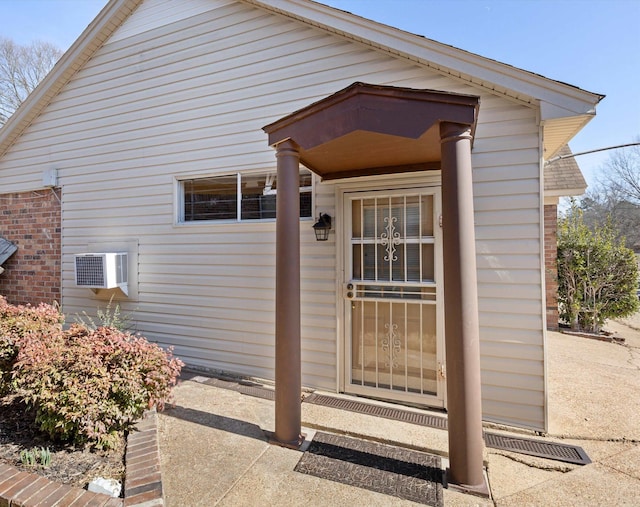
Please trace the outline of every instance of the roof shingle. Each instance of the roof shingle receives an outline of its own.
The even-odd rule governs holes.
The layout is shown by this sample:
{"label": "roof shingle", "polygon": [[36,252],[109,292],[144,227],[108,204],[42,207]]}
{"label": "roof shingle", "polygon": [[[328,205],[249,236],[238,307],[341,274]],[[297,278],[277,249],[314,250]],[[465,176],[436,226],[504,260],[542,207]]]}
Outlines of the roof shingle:
{"label": "roof shingle", "polygon": [[581,171],[568,145],[565,145],[560,151],[557,156],[564,157],[545,165],[544,170],[544,190],[546,195],[563,196],[568,196],[581,195],[587,189],[587,184]]}

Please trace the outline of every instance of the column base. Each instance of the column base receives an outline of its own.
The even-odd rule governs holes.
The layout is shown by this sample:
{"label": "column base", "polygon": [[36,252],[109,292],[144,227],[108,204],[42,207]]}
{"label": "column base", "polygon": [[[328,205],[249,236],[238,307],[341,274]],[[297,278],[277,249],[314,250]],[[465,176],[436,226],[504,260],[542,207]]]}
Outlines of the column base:
{"label": "column base", "polygon": [[265,431],[269,444],[296,450],[299,450],[301,446],[305,443],[306,434],[301,434],[295,439],[291,441],[282,441],[276,438],[275,433],[270,431]]}
{"label": "column base", "polygon": [[479,485],[458,484],[450,481],[450,469],[447,468],[445,476],[445,488],[462,493],[476,496],[484,498],[491,498],[491,495],[486,474],[486,469],[483,473],[483,482]]}

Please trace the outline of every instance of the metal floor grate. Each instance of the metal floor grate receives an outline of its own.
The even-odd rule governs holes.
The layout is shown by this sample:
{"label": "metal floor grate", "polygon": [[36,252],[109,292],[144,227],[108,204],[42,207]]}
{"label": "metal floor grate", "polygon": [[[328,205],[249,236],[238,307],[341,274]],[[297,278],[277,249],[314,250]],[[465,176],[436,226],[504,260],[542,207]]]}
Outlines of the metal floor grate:
{"label": "metal floor grate", "polygon": [[[499,434],[484,432],[485,442],[488,447],[575,464],[584,465],[592,462],[581,447],[525,438],[506,436]],[[370,415],[443,430],[447,429],[447,418],[389,407],[375,405],[358,401],[316,394],[314,393],[304,399],[308,403]]]}
{"label": "metal floor grate", "polygon": [[275,390],[263,387],[257,386],[251,386],[239,384],[236,389],[239,392],[243,394],[268,400],[275,401]]}
{"label": "metal floor grate", "polygon": [[507,436],[499,434],[484,432],[486,446],[488,447],[505,450],[533,456],[545,458],[581,465],[589,464],[592,461],[581,447],[551,442]]}
{"label": "metal floor grate", "polygon": [[314,393],[304,399],[305,402],[374,416],[440,429],[447,429],[447,422],[446,418],[389,407],[382,406],[351,400],[317,394]]}
{"label": "metal floor grate", "polygon": [[[559,461],[581,465],[590,464],[591,460],[582,447],[539,440],[509,436],[487,432],[483,432],[487,447]],[[359,401],[312,393],[304,398],[304,402],[332,408],[354,412],[443,430],[447,430],[447,419],[443,417],[391,407],[382,406]],[[243,394],[273,401],[275,400],[275,390],[263,387],[259,384],[231,381],[218,378],[198,377],[192,377],[195,381],[216,387],[233,390]]]}
{"label": "metal floor grate", "polygon": [[235,391],[247,395],[264,399],[275,401],[275,390],[264,387],[260,384],[243,381],[236,381],[221,379],[221,378],[194,376],[192,380],[215,387]]}

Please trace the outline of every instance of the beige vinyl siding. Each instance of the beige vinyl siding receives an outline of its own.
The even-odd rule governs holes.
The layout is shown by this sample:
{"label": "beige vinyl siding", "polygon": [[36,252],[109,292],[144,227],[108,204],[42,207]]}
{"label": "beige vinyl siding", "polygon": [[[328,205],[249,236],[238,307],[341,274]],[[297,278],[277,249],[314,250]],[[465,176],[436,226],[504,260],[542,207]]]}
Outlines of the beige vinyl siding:
{"label": "beige vinyl siding", "polygon": [[542,319],[541,243],[540,232],[539,130],[535,111],[520,106],[501,106],[482,109],[473,156],[479,305],[480,315],[483,410],[485,419],[539,429],[545,427],[544,333]]}
{"label": "beige vinyl siding", "polygon": [[[477,94],[478,90],[403,60],[233,0],[182,1],[178,12],[165,0],[146,0],[62,90],[0,162],[3,192],[39,187],[43,169],[57,167],[63,192],[63,306],[69,316],[104,303],[73,284],[73,254],[85,251],[90,243],[138,240],[138,300],[122,302],[125,310],[135,311],[137,330],[164,345],[174,345],[176,354],[192,365],[272,379],[274,375],[274,288],[275,222],[176,224],[176,179],[234,173],[239,170],[275,170],[275,155],[260,127],[358,81]],[[544,426],[543,330],[540,249],[539,140],[535,110],[484,92],[473,154],[485,418],[539,428]],[[310,220],[301,220],[303,384],[326,389],[337,389],[336,256],[334,231],[326,243],[315,242]],[[314,217],[321,211],[335,216],[334,186],[316,183]]]}
{"label": "beige vinyl siding", "polygon": [[[162,0],[148,1],[142,2],[136,10],[129,18],[126,24],[120,28],[117,32],[112,35],[110,42],[121,40],[145,31],[171,24],[181,20],[200,15],[212,9],[212,4],[210,0],[191,0],[188,2],[182,2],[179,9],[175,9],[175,0]],[[222,1],[218,0],[217,5],[232,4],[233,0]]]}

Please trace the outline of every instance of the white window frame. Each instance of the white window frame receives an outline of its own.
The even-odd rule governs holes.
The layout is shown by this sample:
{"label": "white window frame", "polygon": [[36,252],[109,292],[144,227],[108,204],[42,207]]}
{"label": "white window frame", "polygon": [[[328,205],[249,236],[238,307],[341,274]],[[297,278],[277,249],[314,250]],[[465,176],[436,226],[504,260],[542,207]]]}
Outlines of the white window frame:
{"label": "white window frame", "polygon": [[[274,168],[273,170],[267,170],[239,171],[231,173],[209,174],[205,175],[181,176],[176,179],[176,225],[183,225],[210,224],[241,223],[275,222],[275,218],[242,219],[242,177],[247,176],[267,176],[271,175],[276,176],[277,172]],[[236,176],[236,219],[185,220],[185,194],[184,183],[188,181],[200,179],[211,179],[220,178]],[[303,221],[313,220],[315,207],[315,192],[316,178],[313,172],[302,166],[299,168],[300,173],[308,171],[311,176],[311,185],[299,187],[299,192],[309,192],[311,195],[311,208],[309,216],[299,217]],[[277,195],[277,189],[269,189],[265,195]]]}

